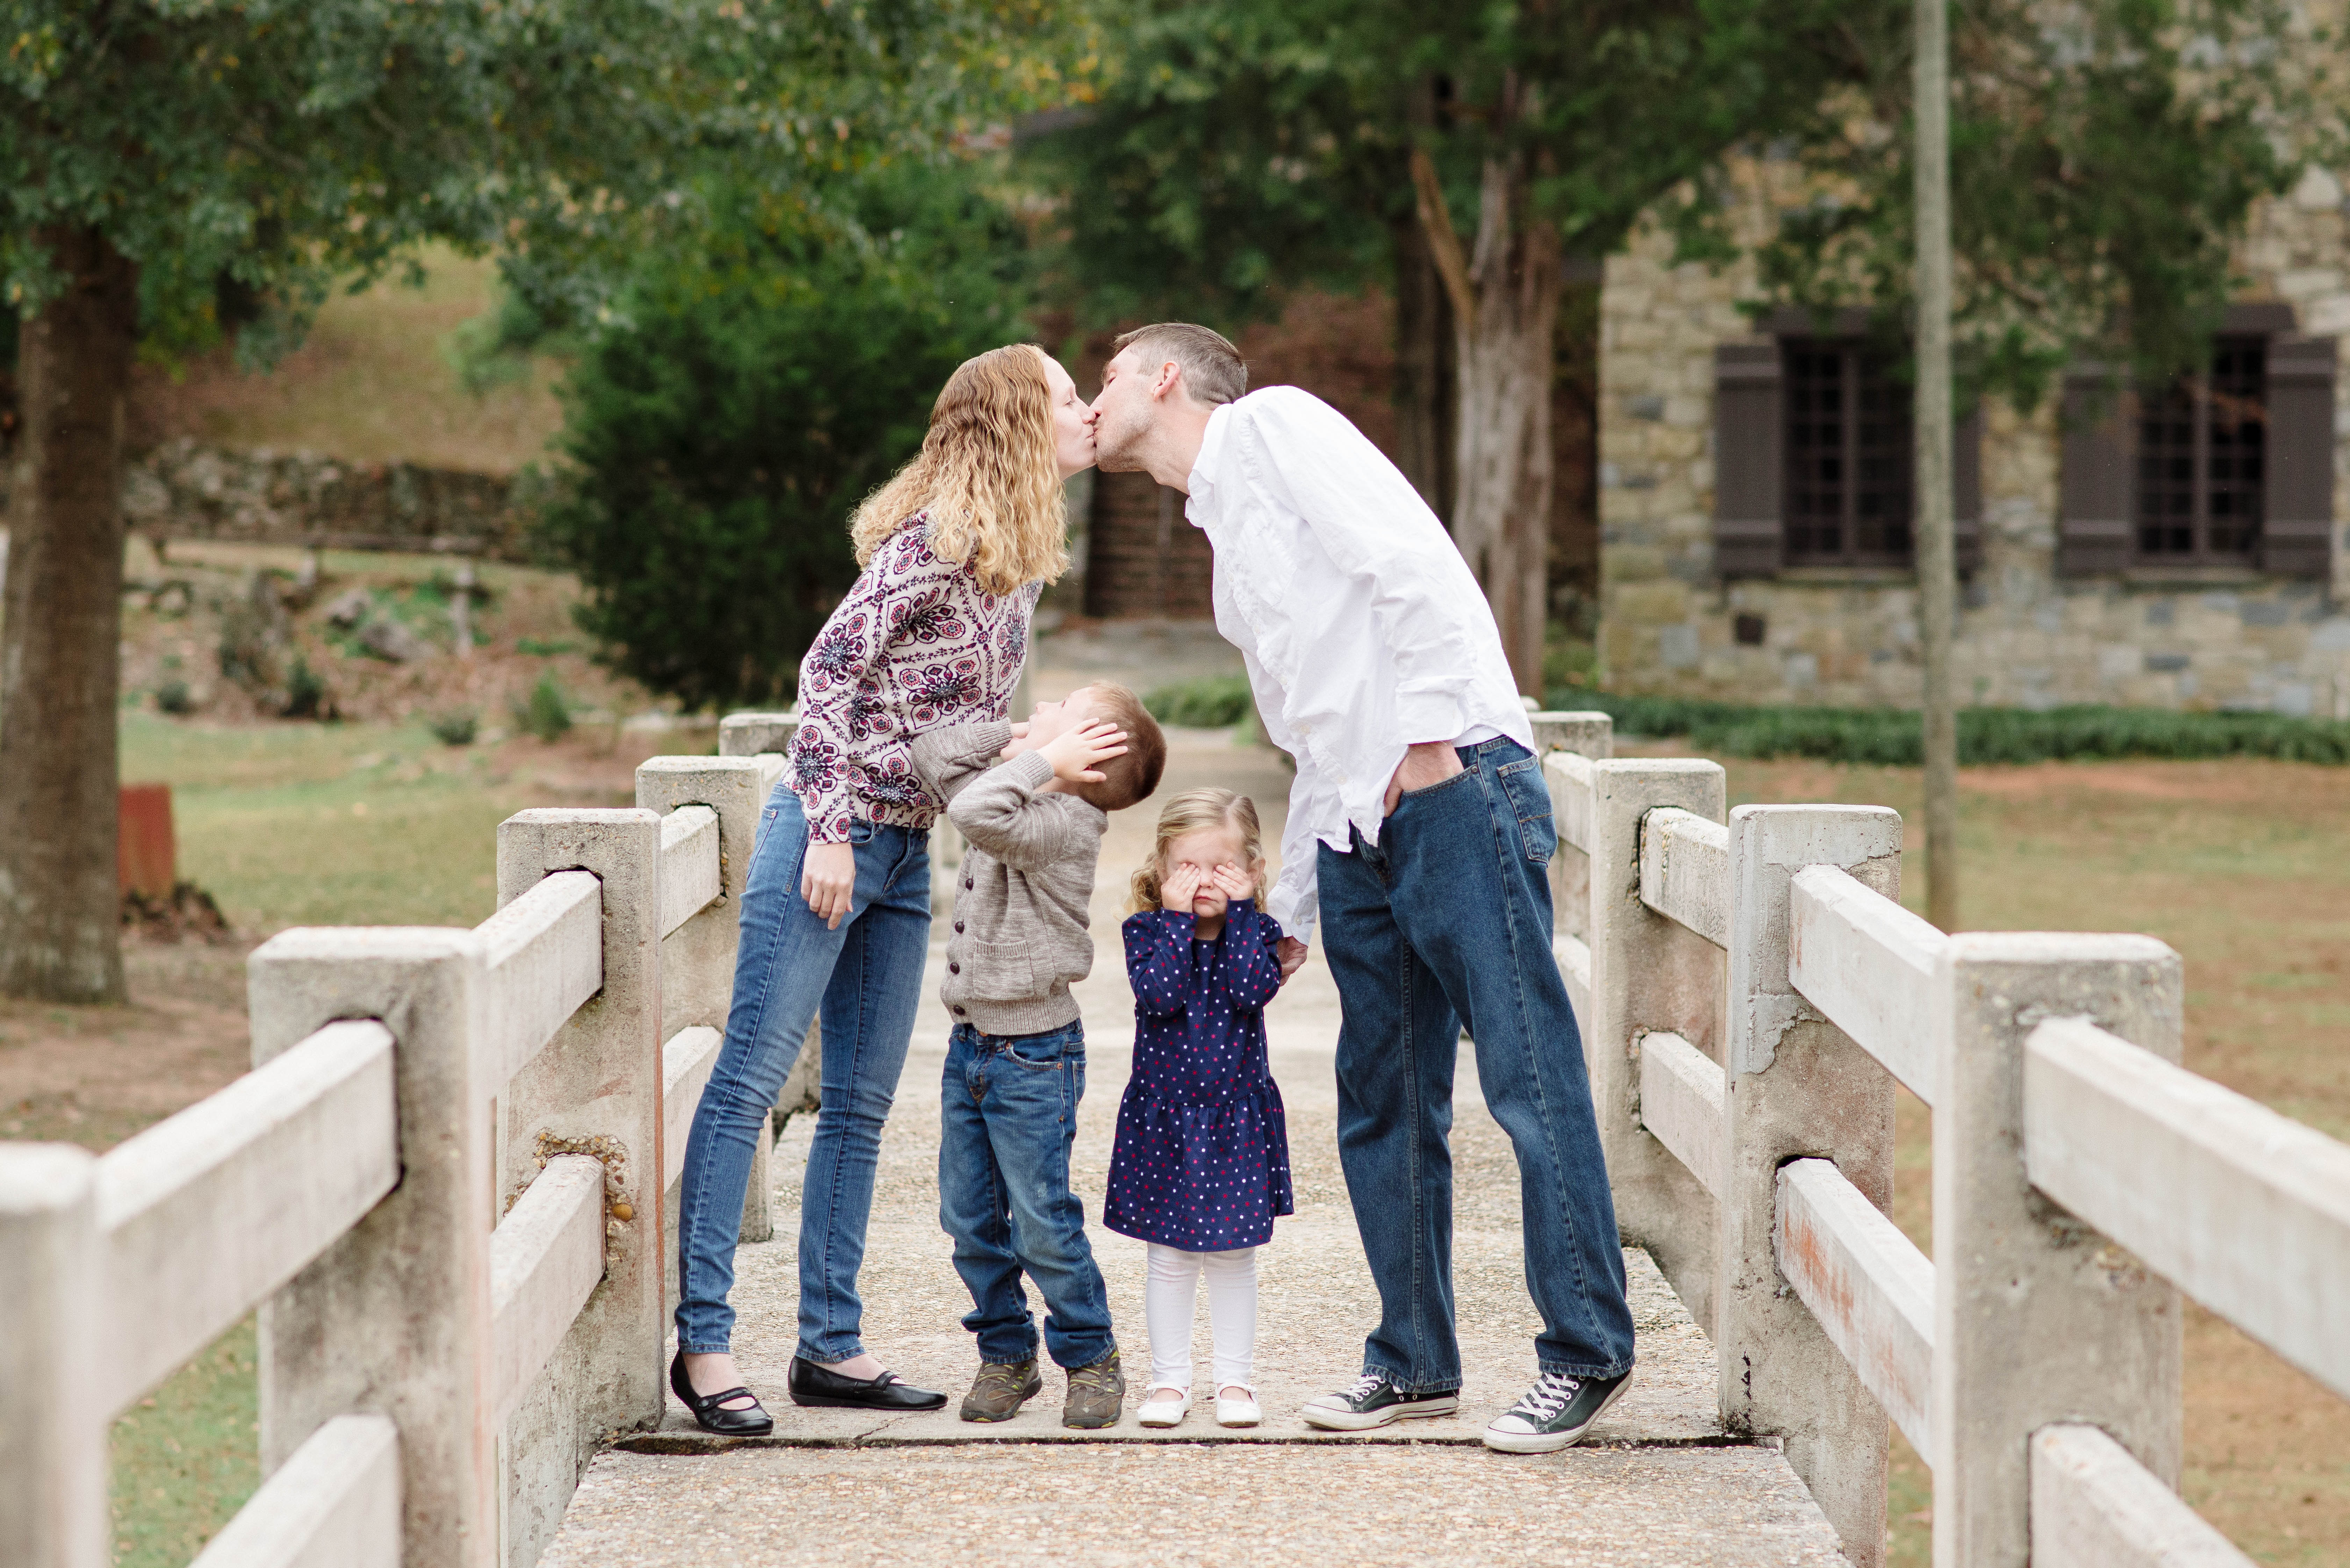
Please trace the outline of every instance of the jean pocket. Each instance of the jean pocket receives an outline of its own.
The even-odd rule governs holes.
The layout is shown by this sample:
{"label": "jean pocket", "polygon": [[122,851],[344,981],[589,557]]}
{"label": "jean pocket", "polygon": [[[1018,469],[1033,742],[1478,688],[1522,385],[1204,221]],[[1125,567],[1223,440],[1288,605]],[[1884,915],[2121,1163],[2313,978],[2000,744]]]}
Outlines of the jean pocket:
{"label": "jean pocket", "polygon": [[1523,853],[1531,864],[1545,866],[1554,856],[1556,842],[1552,806],[1540,757],[1525,757],[1500,766],[1495,772],[1516,821]]}
{"label": "jean pocket", "polygon": [[1421,800],[1476,779],[1476,769],[1466,768],[1434,784],[1402,792],[1399,799],[1399,807],[1405,802]]}
{"label": "jean pocket", "polygon": [[1005,1054],[1018,1066],[1042,1072],[1058,1071],[1067,1065],[1081,1073],[1084,1065],[1083,1044],[1058,1033],[1014,1040],[1005,1046]]}
{"label": "jean pocket", "polygon": [[770,805],[764,808],[754,835],[754,860],[767,839],[780,813],[780,806]]}

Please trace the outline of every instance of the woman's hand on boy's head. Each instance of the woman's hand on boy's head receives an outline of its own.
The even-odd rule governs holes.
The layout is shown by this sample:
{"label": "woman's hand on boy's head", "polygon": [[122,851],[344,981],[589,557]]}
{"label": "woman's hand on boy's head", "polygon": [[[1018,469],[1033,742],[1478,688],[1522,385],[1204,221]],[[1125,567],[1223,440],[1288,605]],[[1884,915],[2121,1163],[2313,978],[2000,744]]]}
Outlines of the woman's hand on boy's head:
{"label": "woman's hand on boy's head", "polygon": [[1204,877],[1198,867],[1187,864],[1176,867],[1166,875],[1161,883],[1161,906],[1168,912],[1191,914]]}
{"label": "woman's hand on boy's head", "polygon": [[1102,783],[1107,776],[1096,769],[1098,763],[1125,753],[1127,734],[1109,721],[1092,720],[1053,737],[1036,749],[1052,763],[1055,776],[1065,784]]}

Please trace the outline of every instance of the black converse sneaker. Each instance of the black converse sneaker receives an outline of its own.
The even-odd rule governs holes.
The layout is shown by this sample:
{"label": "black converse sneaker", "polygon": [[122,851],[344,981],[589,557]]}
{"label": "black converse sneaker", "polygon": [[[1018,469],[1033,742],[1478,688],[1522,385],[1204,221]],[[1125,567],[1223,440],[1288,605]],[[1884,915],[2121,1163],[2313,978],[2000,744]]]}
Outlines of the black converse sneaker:
{"label": "black converse sneaker", "polygon": [[1447,1416],[1459,1409],[1458,1389],[1415,1392],[1401,1390],[1383,1373],[1365,1373],[1347,1389],[1318,1397],[1303,1407],[1302,1417],[1309,1426],[1330,1430],[1363,1430],[1382,1427],[1399,1419]]}
{"label": "black converse sneaker", "polygon": [[1498,1451],[1522,1454],[1557,1451],[1579,1441],[1590,1427],[1631,1385],[1631,1373],[1612,1378],[1592,1378],[1544,1372],[1516,1405],[1488,1425],[1482,1437],[1486,1446]]}

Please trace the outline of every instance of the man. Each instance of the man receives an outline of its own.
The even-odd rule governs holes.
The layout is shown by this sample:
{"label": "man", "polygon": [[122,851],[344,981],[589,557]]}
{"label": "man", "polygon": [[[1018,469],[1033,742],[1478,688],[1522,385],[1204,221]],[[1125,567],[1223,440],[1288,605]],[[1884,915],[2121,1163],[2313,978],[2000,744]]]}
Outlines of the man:
{"label": "man", "polygon": [[1527,1283],[1543,1322],[1535,1386],[1485,1429],[1487,1446],[1508,1452],[1546,1452],[1575,1443],[1628,1386],[1635,1345],[1619,1244],[1576,1026],[1554,959],[1546,864],[1555,846],[1546,785],[1491,612],[1465,563],[1410,483],[1348,421],[1308,392],[1281,386],[1245,396],[1245,368],[1231,343],[1204,327],[1160,323],[1120,337],[1093,410],[1101,469],[1142,472],[1189,496],[1186,516],[1211,538],[1218,630],[1241,649],[1269,737],[1297,760],[1279,880],[1265,907],[1282,927],[1284,971],[1300,965],[1318,915],[1343,1008],[1336,1062],[1341,1163],[1382,1307],[1357,1382],[1305,1407],[1309,1424],[1350,1431],[1457,1411],[1461,1376],[1451,1278],[1451,1174],[1447,1133],[1459,1037],[1467,1026],[1488,1106],[1513,1141],[1521,1174]]}

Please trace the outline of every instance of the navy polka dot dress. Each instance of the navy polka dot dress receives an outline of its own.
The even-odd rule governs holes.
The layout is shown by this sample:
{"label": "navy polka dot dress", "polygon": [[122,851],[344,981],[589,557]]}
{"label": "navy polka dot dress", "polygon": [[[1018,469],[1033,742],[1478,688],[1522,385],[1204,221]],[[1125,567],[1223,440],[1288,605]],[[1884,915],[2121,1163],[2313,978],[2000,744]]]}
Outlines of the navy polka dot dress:
{"label": "navy polka dot dress", "polygon": [[1268,1243],[1274,1217],[1295,1212],[1282,1099],[1269,1071],[1263,1009],[1282,982],[1274,951],[1280,928],[1246,899],[1230,904],[1224,929],[1213,942],[1197,940],[1191,914],[1156,910],[1132,915],[1122,929],[1138,1017],[1133,1071],[1119,1108],[1103,1224],[1122,1235],[1187,1251],[1221,1251]]}

